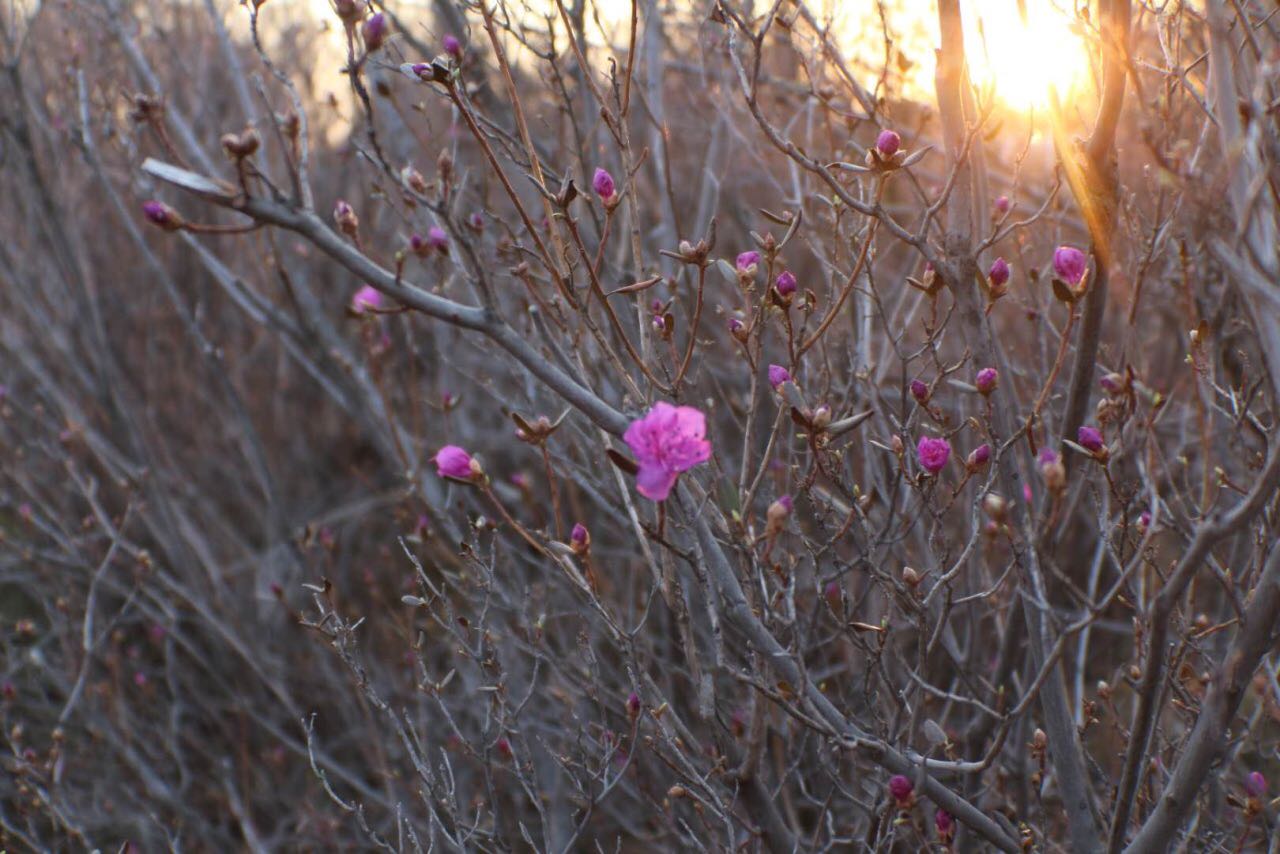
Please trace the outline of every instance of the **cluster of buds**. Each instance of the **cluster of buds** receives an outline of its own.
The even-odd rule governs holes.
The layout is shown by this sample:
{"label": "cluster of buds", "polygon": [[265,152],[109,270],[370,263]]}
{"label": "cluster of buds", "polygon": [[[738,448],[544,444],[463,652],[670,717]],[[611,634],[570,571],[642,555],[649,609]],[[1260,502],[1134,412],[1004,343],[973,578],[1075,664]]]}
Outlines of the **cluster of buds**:
{"label": "cluster of buds", "polygon": [[143,212],[146,219],[153,224],[166,231],[175,231],[180,230],[185,226],[185,222],[178,212],[162,202],[155,200],[148,200],[142,206]]}
{"label": "cluster of buds", "polygon": [[480,463],[461,447],[453,445],[446,445],[439,450],[432,459],[436,463],[438,476],[448,479],[471,483],[484,479],[484,473]]}
{"label": "cluster of buds", "polygon": [[419,257],[426,257],[435,252],[443,255],[448,253],[449,246],[448,237],[444,229],[438,226],[432,226],[425,237],[417,232],[411,235],[409,241],[409,249]]}
{"label": "cluster of buds", "polygon": [[606,211],[610,212],[614,210],[620,202],[621,198],[612,175],[606,170],[602,168],[596,168],[592,180],[592,188],[603,204]]}
{"label": "cluster of buds", "polygon": [[230,133],[224,134],[219,141],[228,159],[237,162],[241,161],[251,156],[259,149],[261,140],[256,130],[249,126],[240,134]]}
{"label": "cluster of buds", "polygon": [[359,228],[359,219],[351,205],[344,200],[340,200],[334,205],[333,218],[340,231],[353,239],[357,236]]}

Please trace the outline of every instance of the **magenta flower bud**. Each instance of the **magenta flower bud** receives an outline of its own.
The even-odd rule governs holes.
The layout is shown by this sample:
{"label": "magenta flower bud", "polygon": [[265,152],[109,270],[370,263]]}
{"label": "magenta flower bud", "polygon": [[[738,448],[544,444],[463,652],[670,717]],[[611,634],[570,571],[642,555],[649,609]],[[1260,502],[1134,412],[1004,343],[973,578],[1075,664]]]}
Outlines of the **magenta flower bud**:
{"label": "magenta flower bud", "polygon": [[1054,253],[1053,260],[1053,268],[1056,276],[1070,286],[1078,286],[1084,277],[1087,265],[1087,257],[1083,251],[1075,247],[1063,245],[1057,248]]}
{"label": "magenta flower bud", "polygon": [[1245,780],[1244,787],[1247,793],[1254,798],[1260,798],[1266,794],[1268,786],[1267,781],[1263,774],[1257,771],[1253,771],[1248,774]]}
{"label": "magenta flower bud", "polygon": [[468,219],[468,225],[475,231],[480,232],[484,230],[485,222],[483,215],[478,211],[472,213]]}
{"label": "magenta flower bud", "polygon": [[1077,441],[1079,445],[1096,454],[1102,451],[1105,447],[1104,439],[1100,431],[1095,427],[1084,425],[1079,428],[1077,434]]}
{"label": "magenta flower bud", "polygon": [[350,204],[344,200],[340,200],[335,204],[333,215],[334,221],[342,232],[353,237],[358,230],[359,222],[358,218]]}
{"label": "magenta flower bud", "polygon": [[445,52],[455,57],[456,59],[460,59],[462,54],[462,46],[458,38],[451,34],[446,34],[442,40],[442,45]]}
{"label": "magenta flower bud", "polygon": [[998,385],[999,376],[997,370],[991,367],[980,369],[975,377],[975,386],[981,395],[988,396],[995,391]]}
{"label": "magenta flower bud", "polygon": [[637,693],[633,692],[629,694],[626,704],[627,713],[629,717],[633,719],[637,717],[641,710],[641,701]]}
{"label": "magenta flower bud", "polygon": [[910,392],[914,399],[921,405],[927,404],[931,396],[929,388],[927,384],[921,380],[917,379],[910,382]]}
{"label": "magenta flower bud", "polygon": [[1115,372],[1104,375],[1099,382],[1103,390],[1113,395],[1120,395],[1125,389],[1126,382],[1124,376]]}
{"label": "magenta flower bud", "polygon": [[623,439],[635,456],[638,464],[637,492],[654,501],[666,500],[679,474],[707,461],[711,454],[711,444],[706,438],[706,419],[703,413],[690,406],[675,406],[661,401],[656,403],[645,416],[632,422],[624,434]]}
{"label": "magenta flower bud", "polygon": [[918,442],[917,449],[917,454],[919,465],[932,475],[936,475],[945,467],[951,452],[951,448],[947,439],[926,437],[922,436]]}
{"label": "magenta flower bud", "polygon": [[430,246],[434,249],[443,253],[448,252],[448,237],[446,232],[439,226],[433,226],[429,229],[427,239]]}
{"label": "magenta flower bud", "polygon": [[973,450],[966,459],[966,466],[970,469],[977,469],[985,465],[990,461],[991,451],[989,444],[983,443]]}
{"label": "magenta flower bud", "polygon": [[1139,517],[1138,524],[1141,531],[1144,533],[1150,528],[1152,517],[1150,511],[1143,511]]}
{"label": "magenta flower bud", "polygon": [[362,24],[361,31],[367,51],[372,52],[377,51],[383,44],[388,34],[388,25],[385,15],[381,12],[376,12]]}
{"label": "magenta flower bud", "polygon": [[995,201],[995,208],[1000,215],[1007,214],[1011,207],[1010,199],[1005,195],[1000,195]]}
{"label": "magenta flower bud", "polygon": [[150,200],[143,203],[142,208],[145,218],[153,224],[165,230],[171,231],[180,229],[184,224],[182,219],[177,212],[164,203],[157,200]]}
{"label": "magenta flower bud", "polygon": [[409,239],[409,248],[415,255],[422,256],[427,255],[431,248],[426,238],[419,233],[414,232]]}
{"label": "magenta flower bud", "polygon": [[478,472],[479,467],[468,453],[463,448],[453,445],[446,445],[439,450],[434,458],[437,468],[437,472],[440,477],[461,480],[471,480]]}
{"label": "magenta flower bud", "polygon": [[753,275],[760,260],[760,253],[753,250],[749,250],[739,254],[736,259],[736,268],[739,274],[748,275]]}
{"label": "magenta flower bud", "polygon": [[841,613],[843,603],[841,587],[836,580],[832,580],[825,585],[823,592],[823,596],[826,601],[829,608],[837,615]]}
{"label": "magenta flower bud", "polygon": [[788,495],[785,494],[776,499],[773,506],[777,506],[787,513],[789,514],[793,509],[793,499]]}
{"label": "magenta flower bud", "polygon": [[775,364],[768,365],[768,376],[770,384],[776,391],[782,384],[791,380],[791,376],[786,368]]}
{"label": "magenta flower bud", "polygon": [[383,303],[383,296],[378,290],[366,284],[353,295],[350,305],[350,310],[353,314],[360,315],[380,309]]}
{"label": "magenta flower bud", "polygon": [[797,289],[797,279],[791,271],[784,270],[776,277],[775,284],[775,289],[779,296],[784,297],[788,297],[794,294]]}
{"label": "magenta flower bud", "polygon": [[911,801],[914,789],[914,785],[910,779],[903,775],[893,775],[888,782],[888,788],[891,795],[897,802],[900,807],[908,806]]}
{"label": "magenta flower bud", "polygon": [[935,814],[935,827],[940,838],[949,841],[955,832],[955,822],[953,817],[946,810],[939,808]]}
{"label": "magenta flower bud", "polygon": [[876,148],[883,157],[889,158],[898,152],[901,144],[901,138],[895,131],[886,129],[879,133],[876,143]]}
{"label": "magenta flower bud", "polygon": [[602,168],[597,168],[594,173],[592,181],[592,187],[595,192],[602,200],[607,201],[611,200],[616,194],[616,187],[614,179],[609,172]]}
{"label": "magenta flower bud", "polygon": [[998,257],[993,263],[989,271],[988,277],[990,282],[993,287],[998,288],[1003,287],[1008,281],[1010,277],[1010,267],[1003,257]]}
{"label": "magenta flower bud", "polygon": [[574,546],[579,548],[584,547],[590,542],[590,536],[588,530],[583,523],[579,522],[574,525],[571,532],[570,543]]}

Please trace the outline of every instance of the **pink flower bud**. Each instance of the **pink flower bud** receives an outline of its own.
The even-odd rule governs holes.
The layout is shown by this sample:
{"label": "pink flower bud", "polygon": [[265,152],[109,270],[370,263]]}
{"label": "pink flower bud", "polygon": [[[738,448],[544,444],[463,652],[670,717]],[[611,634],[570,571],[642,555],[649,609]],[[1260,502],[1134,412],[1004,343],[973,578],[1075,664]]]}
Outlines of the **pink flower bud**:
{"label": "pink flower bud", "polygon": [[1138,525],[1140,532],[1144,534],[1150,528],[1152,517],[1150,511],[1144,511],[1139,515]]}
{"label": "pink flower bud", "polygon": [[334,206],[333,217],[336,224],[342,232],[350,236],[355,234],[358,230],[359,220],[351,205],[344,200],[339,200]]}
{"label": "pink flower bud", "polygon": [[950,456],[951,448],[948,441],[942,438],[921,437],[918,442],[917,451],[919,465],[932,475],[937,475],[945,466]]}
{"label": "pink flower bud", "polygon": [[910,779],[903,775],[895,775],[890,778],[888,788],[891,795],[897,802],[899,807],[904,807],[910,805],[914,790],[914,785]]}
{"label": "pink flower bud", "polygon": [[484,230],[485,222],[483,215],[478,211],[472,213],[469,217],[467,223],[474,231],[480,232]]}
{"label": "pink flower bud", "polygon": [[442,45],[445,52],[455,57],[456,59],[460,59],[462,54],[462,46],[458,38],[451,34],[446,34],[442,40]]}
{"label": "pink flower bud", "polygon": [[998,288],[1003,287],[1008,281],[1010,277],[1010,267],[1003,257],[998,257],[993,263],[989,271],[988,277],[990,282],[993,287]]}
{"label": "pink flower bud", "polygon": [[633,692],[627,698],[626,706],[628,717],[634,720],[639,714],[641,710],[641,701],[637,693]]}
{"label": "pink flower bud", "polygon": [[758,264],[760,260],[760,255],[758,251],[750,250],[741,253],[737,256],[735,265],[739,274],[744,275],[754,275]]}
{"label": "pink flower bud", "polygon": [[900,147],[901,141],[899,134],[892,130],[887,129],[880,132],[877,139],[876,146],[877,150],[883,157],[888,158],[896,154]]}
{"label": "pink flower bud", "polygon": [[768,378],[771,385],[776,391],[782,384],[791,380],[791,376],[788,370],[782,366],[771,363],[768,367]]}
{"label": "pink flower bud", "polygon": [[153,224],[167,231],[172,231],[180,229],[184,223],[180,215],[166,204],[157,200],[148,200],[142,206],[143,212],[146,219]]}
{"label": "pink flower bud", "polygon": [[387,37],[389,28],[385,15],[381,12],[376,12],[365,21],[360,29],[367,51],[371,52],[378,51]]}
{"label": "pink flower bud", "polygon": [[434,458],[437,468],[437,472],[440,477],[461,480],[472,480],[477,473],[478,466],[473,459],[463,448],[453,445],[446,445],[439,450]]}
{"label": "pink flower bud", "polygon": [[1048,489],[1055,491],[1062,489],[1065,485],[1066,474],[1064,466],[1058,453],[1051,449],[1045,448],[1040,453],[1038,461],[1040,472]]}
{"label": "pink flower bud", "polygon": [[975,386],[981,395],[988,396],[994,392],[998,386],[999,376],[997,370],[991,367],[987,367],[978,371],[975,377]]}
{"label": "pink flower bud", "polygon": [[589,549],[591,542],[590,534],[586,526],[583,523],[579,522],[573,526],[570,536],[570,545],[573,552],[580,555],[586,553]]}
{"label": "pink flower bud", "polygon": [[921,380],[917,379],[910,382],[910,391],[914,399],[921,405],[927,404],[931,396],[930,390],[926,383]]}
{"label": "pink flower bud", "polygon": [[991,454],[990,444],[984,443],[972,450],[966,459],[966,466],[971,470],[980,468],[989,462]]}
{"label": "pink flower bud", "polygon": [[1247,793],[1254,798],[1260,798],[1266,794],[1268,786],[1267,781],[1263,774],[1257,771],[1253,771],[1248,774],[1245,780],[1244,787]]}
{"label": "pink flower bud", "polygon": [[366,284],[355,293],[351,300],[350,309],[353,314],[362,315],[370,311],[376,311],[382,307],[383,299],[381,292],[371,286]]}
{"label": "pink flower bud", "polygon": [[1070,286],[1075,286],[1080,284],[1084,277],[1087,265],[1087,257],[1083,251],[1075,247],[1063,245],[1056,249],[1053,258],[1053,268],[1056,276]]}
{"label": "pink flower bud", "polygon": [[1103,390],[1113,395],[1118,395],[1124,392],[1126,385],[1126,381],[1124,376],[1118,373],[1113,372],[1105,375],[1100,379],[1100,384]]}
{"label": "pink flower bud", "polygon": [[783,270],[776,278],[775,283],[775,289],[779,296],[784,297],[788,297],[794,294],[797,289],[797,280],[793,273],[787,270]]}
{"label": "pink flower bud", "polygon": [[995,208],[1000,215],[1007,214],[1011,207],[1010,199],[1005,195],[1000,195],[995,201]]}
{"label": "pink flower bud", "polygon": [[1096,454],[1102,451],[1105,447],[1104,439],[1100,431],[1092,426],[1084,425],[1079,428],[1077,434],[1077,441],[1079,445]]}
{"label": "pink flower bud", "polygon": [[841,587],[837,581],[833,580],[826,584],[823,591],[823,596],[832,612],[838,615],[842,612],[843,606],[843,601]]}
{"label": "pink flower bud", "polygon": [[953,817],[946,810],[939,808],[935,814],[935,827],[940,838],[946,841],[950,841],[955,832],[955,822]]}
{"label": "pink flower bud", "polygon": [[597,168],[594,173],[592,181],[592,185],[593,189],[600,198],[605,201],[611,200],[616,194],[616,186],[613,178],[609,172],[602,168]]}
{"label": "pink flower bud", "polygon": [[432,248],[442,253],[448,252],[448,237],[444,229],[438,226],[432,226],[428,232],[428,242]]}

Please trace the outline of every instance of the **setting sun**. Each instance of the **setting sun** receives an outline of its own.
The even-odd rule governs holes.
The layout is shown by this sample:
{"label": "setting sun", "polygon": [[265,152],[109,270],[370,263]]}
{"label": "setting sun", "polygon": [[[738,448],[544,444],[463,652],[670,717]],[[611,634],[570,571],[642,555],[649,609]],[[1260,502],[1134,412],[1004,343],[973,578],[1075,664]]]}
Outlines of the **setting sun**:
{"label": "setting sun", "polygon": [[1088,72],[1088,60],[1085,43],[1076,29],[1070,14],[1051,2],[1027,2],[1025,23],[1015,0],[974,0],[965,5],[967,48],[975,81],[980,86],[993,85],[996,97],[1010,107],[1019,110],[1044,109],[1051,86],[1064,99],[1085,80]]}

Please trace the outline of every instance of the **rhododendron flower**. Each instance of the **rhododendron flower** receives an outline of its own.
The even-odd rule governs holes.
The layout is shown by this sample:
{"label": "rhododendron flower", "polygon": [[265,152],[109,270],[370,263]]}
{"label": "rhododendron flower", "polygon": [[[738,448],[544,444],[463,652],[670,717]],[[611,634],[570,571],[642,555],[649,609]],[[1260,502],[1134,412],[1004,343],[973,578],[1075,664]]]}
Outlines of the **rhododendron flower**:
{"label": "rhododendron flower", "polygon": [[616,186],[613,178],[609,172],[602,168],[597,168],[594,173],[592,181],[592,185],[593,189],[600,198],[607,201],[613,198],[616,193]]}
{"label": "rhododendron flower", "polygon": [[476,467],[470,454],[461,447],[453,445],[446,445],[439,450],[434,458],[437,468],[437,472],[440,477],[462,480],[471,480],[475,474]]}
{"label": "rhododendron flower", "polygon": [[780,296],[787,297],[795,293],[797,289],[797,279],[791,271],[784,270],[776,277],[775,284],[775,289]]}
{"label": "rhododendron flower", "polygon": [[350,306],[352,313],[360,315],[370,311],[378,310],[382,307],[383,295],[376,289],[366,284],[353,295]]}
{"label": "rhododendron flower", "polygon": [[1070,286],[1075,286],[1080,284],[1084,277],[1087,265],[1087,258],[1083,251],[1075,247],[1063,245],[1057,248],[1054,253],[1053,260],[1053,268],[1056,276]]}
{"label": "rhododendron flower", "polygon": [[1103,437],[1100,431],[1095,427],[1084,425],[1079,428],[1077,434],[1077,440],[1079,445],[1096,454],[1102,450],[1105,446]]}
{"label": "rhododendron flower", "polygon": [[998,385],[999,376],[995,368],[988,367],[980,370],[975,377],[975,385],[978,391],[985,396],[989,395],[995,391]]}
{"label": "rhododendron flower", "polygon": [[937,475],[945,466],[950,456],[951,448],[948,441],[942,438],[921,437],[917,446],[917,454],[920,465],[931,474]]}
{"label": "rhododendron flower", "polygon": [[993,263],[989,271],[988,278],[993,287],[999,288],[1006,284],[1010,277],[1010,267],[1003,257],[998,257]]}
{"label": "rhododendron flower", "polygon": [[877,138],[876,147],[879,153],[884,157],[888,158],[896,154],[900,147],[901,141],[899,134],[892,130],[887,129],[882,131]]}
{"label": "rhododendron flower", "polygon": [[706,461],[711,456],[711,443],[705,438],[706,428],[705,414],[691,407],[671,405],[665,402],[657,402],[645,416],[632,422],[623,437],[638,461],[637,489],[642,495],[655,501],[665,500],[680,473]]}
{"label": "rhododendron flower", "polygon": [[760,260],[760,255],[758,251],[750,250],[739,254],[736,259],[736,269],[741,274],[753,274]]}
{"label": "rhododendron flower", "polygon": [[771,363],[768,367],[768,377],[771,385],[775,390],[784,383],[792,380],[788,370],[782,366]]}

